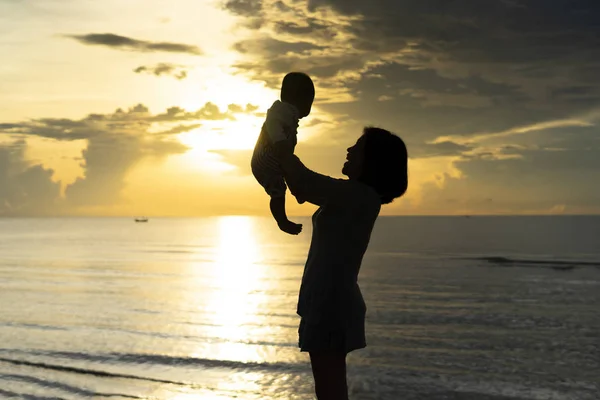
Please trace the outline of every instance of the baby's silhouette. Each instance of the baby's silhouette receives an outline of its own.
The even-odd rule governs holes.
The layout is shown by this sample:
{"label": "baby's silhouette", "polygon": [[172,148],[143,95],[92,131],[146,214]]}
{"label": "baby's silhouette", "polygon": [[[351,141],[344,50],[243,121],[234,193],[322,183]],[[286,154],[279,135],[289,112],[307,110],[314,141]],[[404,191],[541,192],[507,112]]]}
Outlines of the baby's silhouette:
{"label": "baby's silhouette", "polygon": [[310,77],[304,73],[294,72],[286,75],[283,81],[281,91],[281,100],[276,101],[267,112],[267,116],[254,150],[251,165],[254,176],[271,198],[270,203],[270,210],[280,229],[288,234],[298,235],[302,229],[302,225],[291,222],[287,216],[285,208],[285,197],[287,188],[282,171],[273,152],[273,145],[279,141],[290,140],[294,147],[297,143],[297,130],[300,119],[309,115],[311,110],[315,95],[314,85]]}

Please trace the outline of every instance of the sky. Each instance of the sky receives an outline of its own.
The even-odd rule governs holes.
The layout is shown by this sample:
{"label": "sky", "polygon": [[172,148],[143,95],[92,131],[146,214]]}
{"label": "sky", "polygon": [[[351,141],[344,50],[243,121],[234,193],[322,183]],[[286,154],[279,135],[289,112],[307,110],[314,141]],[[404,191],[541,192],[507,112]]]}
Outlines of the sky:
{"label": "sky", "polygon": [[[364,126],[380,126],[402,136],[409,150],[409,188],[406,196],[383,208],[384,215],[547,214],[600,214],[600,3],[596,0],[257,0],[0,0],[0,216],[142,216],[268,215],[268,196],[250,174],[250,156],[268,107],[278,98],[281,79],[289,71],[304,71],[313,77],[318,92],[312,114],[300,122],[297,155],[313,170],[339,178],[348,147],[355,142]],[[316,207],[298,204],[289,196],[288,211],[291,215],[310,215]]]}

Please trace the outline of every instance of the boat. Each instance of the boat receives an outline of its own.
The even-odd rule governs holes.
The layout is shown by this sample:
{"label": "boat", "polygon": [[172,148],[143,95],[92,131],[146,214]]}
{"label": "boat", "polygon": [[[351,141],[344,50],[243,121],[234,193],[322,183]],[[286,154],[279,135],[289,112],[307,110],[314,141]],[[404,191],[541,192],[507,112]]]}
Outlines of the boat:
{"label": "boat", "polygon": [[138,217],[140,218],[135,218],[135,222],[138,223],[146,223],[150,220],[146,217]]}

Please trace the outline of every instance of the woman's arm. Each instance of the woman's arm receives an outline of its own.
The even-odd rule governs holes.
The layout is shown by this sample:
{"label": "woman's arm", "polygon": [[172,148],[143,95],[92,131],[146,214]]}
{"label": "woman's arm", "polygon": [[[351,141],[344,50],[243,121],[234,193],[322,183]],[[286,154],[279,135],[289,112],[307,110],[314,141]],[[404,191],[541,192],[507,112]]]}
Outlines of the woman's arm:
{"label": "woman's arm", "polygon": [[309,169],[302,163],[298,157],[293,154],[294,146],[290,141],[286,140],[274,144],[273,146],[275,155],[280,163],[285,178],[291,193],[298,198],[319,206],[338,200],[345,198],[350,188],[350,182],[339,179],[335,179],[325,175],[319,174]]}

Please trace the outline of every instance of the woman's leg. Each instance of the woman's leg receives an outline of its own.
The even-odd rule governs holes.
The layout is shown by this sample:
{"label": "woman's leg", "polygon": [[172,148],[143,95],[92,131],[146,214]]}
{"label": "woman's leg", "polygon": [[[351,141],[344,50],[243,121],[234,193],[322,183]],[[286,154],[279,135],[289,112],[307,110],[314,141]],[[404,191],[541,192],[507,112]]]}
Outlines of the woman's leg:
{"label": "woman's leg", "polygon": [[346,356],[344,353],[322,352],[309,352],[310,356],[313,375],[315,382],[315,391],[318,400],[348,400],[348,393],[346,375]]}

